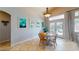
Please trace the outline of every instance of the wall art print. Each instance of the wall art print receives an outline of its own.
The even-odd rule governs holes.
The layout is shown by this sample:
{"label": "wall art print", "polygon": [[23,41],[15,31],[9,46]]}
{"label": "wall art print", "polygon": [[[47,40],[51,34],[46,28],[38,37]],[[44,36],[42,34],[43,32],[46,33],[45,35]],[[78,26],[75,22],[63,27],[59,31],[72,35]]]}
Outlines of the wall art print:
{"label": "wall art print", "polygon": [[19,28],[26,28],[27,26],[27,24],[26,17],[23,17],[19,19]]}
{"label": "wall art print", "polygon": [[36,24],[36,28],[40,28],[40,26],[41,26],[39,21],[37,21]]}

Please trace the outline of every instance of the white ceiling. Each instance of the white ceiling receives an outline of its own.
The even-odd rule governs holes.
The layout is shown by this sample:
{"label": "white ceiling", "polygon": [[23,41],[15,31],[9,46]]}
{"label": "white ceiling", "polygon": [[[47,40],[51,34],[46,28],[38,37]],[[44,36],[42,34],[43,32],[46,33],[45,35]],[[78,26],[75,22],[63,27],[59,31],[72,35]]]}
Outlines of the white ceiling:
{"label": "white ceiling", "polygon": [[25,16],[30,16],[28,17],[32,16],[36,16],[44,18],[44,16],[43,15],[46,10],[46,7],[4,7],[2,8],[0,8],[2,10],[3,9],[5,11],[6,10],[11,12],[15,14],[21,15],[22,17],[22,15]]}
{"label": "white ceiling", "polygon": [[18,12],[22,13],[21,12],[23,13],[21,14],[25,14],[25,13],[31,16],[42,16],[44,12],[46,9],[45,7],[20,7],[18,8],[14,8],[18,10]]}

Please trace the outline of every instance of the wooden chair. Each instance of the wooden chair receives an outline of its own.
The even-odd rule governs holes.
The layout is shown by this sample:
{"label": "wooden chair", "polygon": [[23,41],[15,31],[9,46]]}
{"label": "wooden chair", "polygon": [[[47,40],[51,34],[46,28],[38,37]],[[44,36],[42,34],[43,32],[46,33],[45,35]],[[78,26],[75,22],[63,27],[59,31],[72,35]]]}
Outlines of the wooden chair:
{"label": "wooden chair", "polygon": [[46,33],[42,32],[40,32],[39,35],[40,40],[40,44],[47,45],[46,43],[47,43],[46,35],[48,35]]}

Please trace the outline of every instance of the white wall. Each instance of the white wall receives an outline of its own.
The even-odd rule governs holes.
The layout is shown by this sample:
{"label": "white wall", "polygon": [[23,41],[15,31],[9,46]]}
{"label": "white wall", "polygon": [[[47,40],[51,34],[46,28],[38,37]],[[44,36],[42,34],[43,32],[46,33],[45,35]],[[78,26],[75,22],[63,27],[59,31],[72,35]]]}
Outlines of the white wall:
{"label": "white wall", "polygon": [[[38,32],[37,30],[39,29],[35,29],[33,32],[32,29],[30,31],[29,24],[30,17],[34,17],[38,19],[35,20],[34,18],[34,21],[39,20],[43,21],[42,20],[42,19],[40,15],[38,14],[40,13],[36,14],[38,11],[36,13],[36,9],[35,12],[33,8],[32,9],[30,8],[9,8],[5,7],[7,8],[0,8],[0,10],[2,10],[10,14],[11,14],[11,44],[13,45],[21,41],[22,41],[34,38],[35,36],[36,38],[36,36],[40,30],[40,28]],[[28,29],[25,28],[23,29],[18,28],[18,20],[20,20],[16,17],[26,17],[27,19]],[[32,13],[32,14],[31,15],[31,13]]]}

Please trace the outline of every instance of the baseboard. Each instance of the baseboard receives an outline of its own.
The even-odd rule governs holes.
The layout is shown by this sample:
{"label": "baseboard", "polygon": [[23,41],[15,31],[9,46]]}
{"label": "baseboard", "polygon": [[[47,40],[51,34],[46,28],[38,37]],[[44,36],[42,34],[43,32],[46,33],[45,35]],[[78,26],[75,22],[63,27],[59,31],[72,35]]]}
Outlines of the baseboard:
{"label": "baseboard", "polygon": [[13,47],[19,44],[21,44],[27,41],[33,40],[34,39],[38,39],[38,37],[31,37],[33,38],[26,39],[22,41],[16,42],[15,44],[11,44],[11,47]]}
{"label": "baseboard", "polygon": [[10,40],[4,40],[6,41],[1,41],[0,43],[3,43]]}

